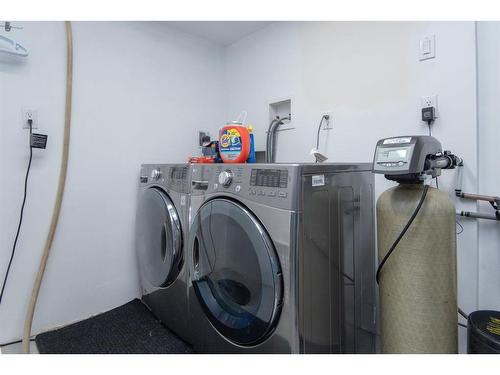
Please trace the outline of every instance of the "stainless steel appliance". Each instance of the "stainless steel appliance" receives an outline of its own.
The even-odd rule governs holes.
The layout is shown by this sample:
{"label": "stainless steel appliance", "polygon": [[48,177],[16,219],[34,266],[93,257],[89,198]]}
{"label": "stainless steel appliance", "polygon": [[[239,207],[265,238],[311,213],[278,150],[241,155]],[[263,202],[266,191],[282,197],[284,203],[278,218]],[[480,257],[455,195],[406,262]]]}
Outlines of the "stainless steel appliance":
{"label": "stainless steel appliance", "polygon": [[189,335],[187,296],[186,283],[188,274],[185,267],[185,248],[188,224],[189,194],[189,168],[187,164],[163,164],[159,165],[142,165],[140,176],[140,187],[139,200],[136,221],[136,248],[142,292],[142,300],[163,323],[182,338],[186,339]]}
{"label": "stainless steel appliance", "polygon": [[362,164],[245,164],[191,165],[190,231],[186,251],[189,273],[188,294],[193,345],[196,351],[214,353],[371,353],[375,351],[376,314],[373,179],[370,163]]}

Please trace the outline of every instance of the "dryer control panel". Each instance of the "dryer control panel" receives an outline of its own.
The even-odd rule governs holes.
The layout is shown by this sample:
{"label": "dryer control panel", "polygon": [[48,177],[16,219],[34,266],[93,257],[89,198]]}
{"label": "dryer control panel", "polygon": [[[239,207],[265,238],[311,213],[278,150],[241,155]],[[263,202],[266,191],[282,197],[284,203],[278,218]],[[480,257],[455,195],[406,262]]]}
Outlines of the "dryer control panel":
{"label": "dryer control panel", "polygon": [[182,193],[189,193],[189,168],[187,164],[161,164],[155,165],[149,164],[141,166],[140,183],[143,184],[157,184],[169,189]]}

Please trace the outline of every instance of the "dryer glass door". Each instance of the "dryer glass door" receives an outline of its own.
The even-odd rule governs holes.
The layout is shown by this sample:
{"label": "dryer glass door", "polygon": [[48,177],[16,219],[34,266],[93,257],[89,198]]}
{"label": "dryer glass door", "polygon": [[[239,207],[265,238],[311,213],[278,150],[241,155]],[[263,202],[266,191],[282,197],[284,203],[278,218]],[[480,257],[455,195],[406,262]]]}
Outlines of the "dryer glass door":
{"label": "dryer glass door", "polygon": [[182,259],[182,235],[180,219],[172,201],[164,191],[159,188],[153,187],[144,191],[140,198],[137,216],[137,229],[136,238],[138,258],[141,273],[154,287],[162,287],[167,286],[175,280],[178,274]]}
{"label": "dryer glass door", "polygon": [[233,201],[221,198],[209,201],[202,206],[198,212],[190,232],[191,266],[191,278],[197,298],[207,317],[220,334],[239,345],[255,345],[264,340],[273,330],[278,320],[282,299],[282,276],[278,258],[271,240],[265,229],[255,216],[245,207]]}

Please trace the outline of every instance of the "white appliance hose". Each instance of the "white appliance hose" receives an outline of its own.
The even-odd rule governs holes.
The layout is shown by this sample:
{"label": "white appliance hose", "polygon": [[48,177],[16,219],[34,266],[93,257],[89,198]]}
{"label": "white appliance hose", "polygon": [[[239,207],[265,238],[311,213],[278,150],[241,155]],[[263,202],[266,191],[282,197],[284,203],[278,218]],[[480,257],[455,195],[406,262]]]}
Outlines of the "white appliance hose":
{"label": "white appliance hose", "polygon": [[68,164],[71,119],[72,99],[73,58],[73,48],[72,27],[70,21],[66,21],[65,24],[67,44],[67,61],[66,84],[65,117],[63,147],[57,194],[49,230],[41,260],[33,287],[30,301],[25,319],[22,345],[24,353],[30,353],[30,341],[31,331],[34,313],[44,273],[53,241],[59,218],[64,193]]}

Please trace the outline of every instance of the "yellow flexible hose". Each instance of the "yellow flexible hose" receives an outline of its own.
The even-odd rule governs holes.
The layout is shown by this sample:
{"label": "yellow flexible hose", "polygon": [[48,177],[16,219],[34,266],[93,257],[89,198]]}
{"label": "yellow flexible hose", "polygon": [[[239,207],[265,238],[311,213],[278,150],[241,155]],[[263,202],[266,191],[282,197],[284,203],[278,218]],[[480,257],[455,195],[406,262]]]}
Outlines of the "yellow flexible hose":
{"label": "yellow flexible hose", "polygon": [[24,353],[30,353],[30,341],[31,331],[34,313],[44,273],[53,241],[59,218],[64,193],[68,164],[71,119],[72,99],[73,58],[73,51],[72,28],[70,20],[65,22],[67,45],[67,61],[66,84],[65,119],[64,131],[63,148],[58,187],[52,218],[44,249],[32,291],[30,302],[25,320],[22,345]]}

